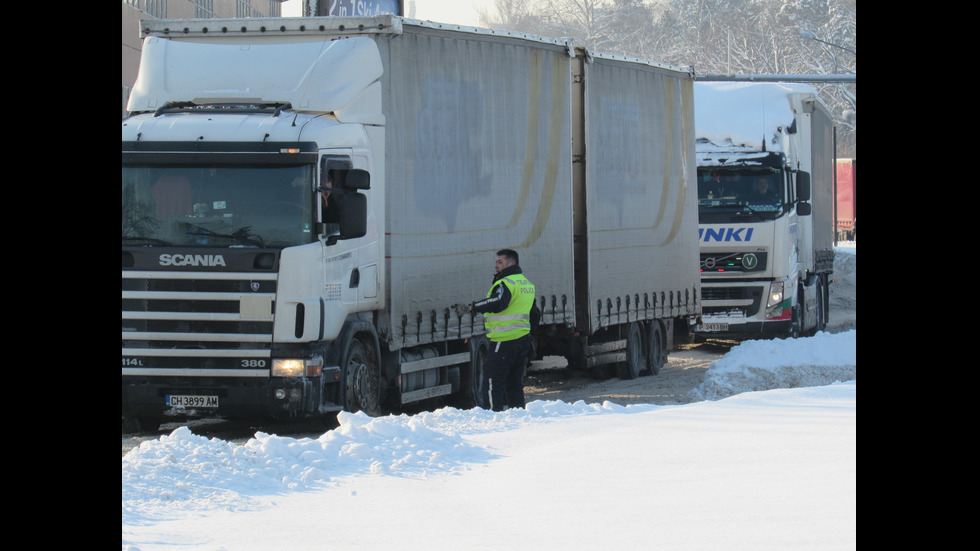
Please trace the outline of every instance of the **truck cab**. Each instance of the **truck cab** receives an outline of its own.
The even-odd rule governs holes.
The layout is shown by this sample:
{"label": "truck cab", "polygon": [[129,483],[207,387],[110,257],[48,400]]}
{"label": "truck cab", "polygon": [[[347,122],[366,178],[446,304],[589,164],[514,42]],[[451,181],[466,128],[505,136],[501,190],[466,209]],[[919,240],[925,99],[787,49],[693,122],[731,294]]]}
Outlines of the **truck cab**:
{"label": "truck cab", "polygon": [[799,334],[799,319],[794,317],[791,298],[803,273],[796,240],[800,217],[809,216],[809,174],[789,169],[783,153],[771,152],[765,156],[755,155],[741,158],[737,155],[725,154],[721,162],[715,155],[699,155],[698,182],[700,269],[702,276],[702,322],[697,328],[698,332],[715,334],[736,332],[751,335]]}
{"label": "truck cab", "polygon": [[[296,417],[345,408],[345,397],[340,394],[342,370],[337,352],[323,346],[324,336],[336,336],[349,317],[378,304],[377,247],[363,244],[366,234],[377,240],[377,227],[370,227],[365,192],[370,186],[368,154],[355,154],[356,144],[337,120],[292,112],[288,106],[241,102],[167,105],[153,112],[134,115],[123,122],[122,161],[122,293],[123,326],[122,375],[123,410],[142,430],[151,430],[165,419],[202,416],[218,411],[231,416]],[[205,134],[229,137],[221,140],[195,140],[190,137]],[[332,136],[342,137],[344,148],[330,148]]]}
{"label": "truck cab", "polygon": [[702,286],[702,317],[694,332],[702,337],[749,338],[794,337],[822,330],[826,324],[833,259],[832,240],[832,127],[829,112],[809,86],[769,83],[700,82],[695,84],[697,185],[698,189],[700,267]]}

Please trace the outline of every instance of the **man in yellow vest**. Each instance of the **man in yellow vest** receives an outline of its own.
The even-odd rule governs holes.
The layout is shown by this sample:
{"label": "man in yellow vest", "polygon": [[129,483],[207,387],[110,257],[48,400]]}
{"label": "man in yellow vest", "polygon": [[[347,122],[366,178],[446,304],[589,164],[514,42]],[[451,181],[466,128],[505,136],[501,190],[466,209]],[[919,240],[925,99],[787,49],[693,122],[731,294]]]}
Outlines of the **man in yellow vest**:
{"label": "man in yellow vest", "polygon": [[495,411],[525,406],[524,385],[524,370],[532,344],[533,332],[536,328],[539,315],[535,302],[535,287],[524,275],[520,267],[518,253],[510,249],[498,250],[495,266],[496,274],[486,298],[468,305],[457,306],[456,311],[460,315],[470,311],[483,314],[488,338],[491,342],[491,348],[485,362],[482,388],[482,402],[486,408]]}

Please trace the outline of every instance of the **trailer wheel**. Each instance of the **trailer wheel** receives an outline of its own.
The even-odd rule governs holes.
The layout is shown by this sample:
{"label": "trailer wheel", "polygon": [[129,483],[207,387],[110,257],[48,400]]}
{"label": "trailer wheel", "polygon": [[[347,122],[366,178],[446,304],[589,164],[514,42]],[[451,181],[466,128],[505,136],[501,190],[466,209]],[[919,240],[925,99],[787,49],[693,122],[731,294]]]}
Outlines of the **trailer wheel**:
{"label": "trailer wheel", "polygon": [[641,324],[637,322],[632,322],[627,329],[626,362],[620,367],[620,378],[627,379],[634,379],[638,377],[641,370],[646,369],[647,358],[645,353],[644,338],[643,332]]}
{"label": "trailer wheel", "polygon": [[474,407],[489,409],[485,397],[486,393],[484,387],[484,370],[489,348],[489,342],[481,339],[481,342],[477,343],[473,354],[471,375],[473,380],[469,386],[473,394],[473,398],[472,402]]}
{"label": "trailer wheel", "polygon": [[666,362],[666,347],[664,346],[663,331],[662,327],[659,321],[655,320],[651,320],[648,331],[647,340],[647,354],[646,358],[648,373],[652,376],[658,374]]}
{"label": "trailer wheel", "polygon": [[483,406],[482,401],[482,385],[483,371],[488,351],[485,342],[475,339],[472,347],[470,369],[461,372],[460,388],[453,401],[454,408],[465,410]]}
{"label": "trailer wheel", "polygon": [[358,338],[352,338],[346,354],[346,359],[343,363],[344,367],[345,409],[350,412],[362,411],[371,417],[381,416],[380,373],[376,359],[369,356],[365,350],[363,343]]}

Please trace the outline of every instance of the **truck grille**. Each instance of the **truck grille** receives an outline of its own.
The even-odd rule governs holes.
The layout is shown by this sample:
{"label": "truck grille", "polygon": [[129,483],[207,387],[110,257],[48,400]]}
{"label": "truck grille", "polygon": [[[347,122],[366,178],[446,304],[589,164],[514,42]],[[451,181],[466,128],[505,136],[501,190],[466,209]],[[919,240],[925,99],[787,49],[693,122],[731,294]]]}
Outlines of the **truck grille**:
{"label": "truck grille", "polygon": [[755,316],[761,309],[765,288],[753,286],[716,286],[702,285],[702,315],[726,316],[735,315],[749,317]]}
{"label": "truck grille", "polygon": [[[227,370],[229,375],[258,376],[267,374],[274,323],[274,300],[276,289],[276,274],[244,273],[138,272],[122,271],[122,338],[123,374],[168,375],[180,372],[185,375],[213,376]],[[267,368],[258,372],[241,370],[243,366]]]}

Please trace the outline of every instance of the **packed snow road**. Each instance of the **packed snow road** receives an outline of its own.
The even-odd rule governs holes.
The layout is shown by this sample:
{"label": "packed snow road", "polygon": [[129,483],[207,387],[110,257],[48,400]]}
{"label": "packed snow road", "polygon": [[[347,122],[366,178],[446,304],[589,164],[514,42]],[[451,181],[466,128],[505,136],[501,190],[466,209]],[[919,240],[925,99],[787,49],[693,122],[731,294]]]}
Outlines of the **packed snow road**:
{"label": "packed snow road", "polygon": [[[669,361],[657,376],[644,376],[631,380],[618,379],[598,380],[588,375],[569,371],[563,358],[549,357],[533,362],[527,379],[525,391],[527,401],[542,400],[559,400],[570,404],[582,400],[588,403],[612,402],[620,405],[639,404],[670,405],[684,404],[703,399],[694,391],[702,382],[710,365],[724,356],[738,341],[709,340],[690,344],[682,344],[669,354]],[[258,431],[285,436],[315,438],[333,426],[314,421],[261,425],[213,420],[163,424],[156,433],[122,434],[122,456],[145,440],[154,440],[185,424],[196,434],[236,442],[245,442]],[[830,310],[826,332],[839,333],[856,329],[856,256],[839,251],[835,262],[834,283],[830,285]]]}

